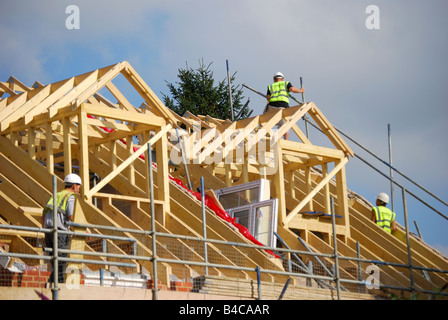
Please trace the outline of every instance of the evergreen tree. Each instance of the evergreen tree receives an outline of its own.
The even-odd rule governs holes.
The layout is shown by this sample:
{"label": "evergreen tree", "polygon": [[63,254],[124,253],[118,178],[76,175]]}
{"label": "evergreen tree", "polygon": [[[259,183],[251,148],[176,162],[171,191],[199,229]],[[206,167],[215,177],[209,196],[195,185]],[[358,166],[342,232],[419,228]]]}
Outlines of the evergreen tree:
{"label": "evergreen tree", "polygon": [[[211,63],[207,66],[201,60],[197,69],[190,68],[187,64],[185,69],[179,69],[178,74],[179,82],[173,84],[166,81],[170,94],[169,96],[162,93],[164,102],[166,106],[182,116],[187,110],[195,115],[208,115],[214,118],[223,119],[232,119],[227,78],[223,80],[216,86],[213,77],[213,73],[210,69]],[[233,83],[235,79],[235,72],[230,78],[232,97],[232,102],[235,119],[243,107],[242,100],[244,99],[242,90],[239,85],[235,87]],[[249,111],[246,107],[241,113],[239,120],[248,116]]]}

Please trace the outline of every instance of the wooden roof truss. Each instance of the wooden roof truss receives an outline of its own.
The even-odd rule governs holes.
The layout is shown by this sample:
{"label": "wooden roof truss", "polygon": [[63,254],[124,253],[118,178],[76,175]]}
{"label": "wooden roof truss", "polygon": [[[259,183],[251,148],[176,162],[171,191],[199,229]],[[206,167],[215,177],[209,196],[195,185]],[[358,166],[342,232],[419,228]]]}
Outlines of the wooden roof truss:
{"label": "wooden roof truss", "polygon": [[[89,181],[89,173],[93,172],[89,165],[89,153],[95,154],[104,145],[111,150],[111,171],[95,186],[84,185],[83,197],[88,201],[118,175],[126,174],[132,183],[134,161],[145,153],[147,141],[157,149],[158,181],[166,181],[155,198],[166,206],[169,202],[168,179],[169,172],[178,177],[185,177],[182,166],[174,170],[168,168],[169,154],[173,148],[180,149],[178,144],[171,144],[174,129],[182,127],[185,135],[183,141],[187,151],[194,147],[201,155],[200,159],[192,152],[187,152],[187,163],[205,168],[213,175],[221,178],[228,185],[244,182],[269,175],[274,187],[273,196],[280,200],[279,221],[284,226],[305,227],[299,221],[302,210],[313,211],[313,197],[323,190],[326,196],[324,211],[330,213],[330,196],[328,185],[334,177],[341,193],[336,198],[344,198],[345,182],[344,166],[353,153],[331,124],[314,103],[310,102],[302,105],[268,113],[234,122],[216,119],[209,116],[196,116],[188,112],[182,117],[167,109],[130,65],[126,61],[48,85],[36,83],[30,88],[13,77],[0,85],[0,96],[10,94],[0,102],[0,133],[11,138],[15,144],[27,149],[29,156],[45,163],[49,172],[53,174],[56,163],[64,168],[64,174],[72,172],[74,163],[78,164],[83,181]],[[309,193],[291,210],[287,210],[285,195],[287,189],[285,175],[292,177],[295,170],[305,170],[307,178],[311,179],[311,167],[320,165],[324,178],[315,188],[311,188],[311,180],[308,185]],[[327,148],[313,145],[296,123],[306,114],[310,115],[334,145],[335,149]],[[121,73],[140,95],[143,101],[139,109],[134,107],[112,81]],[[251,156],[261,141],[267,144],[267,153],[277,160],[276,167],[270,174],[266,164]],[[129,154],[119,163],[115,151],[117,143],[124,143]],[[341,225],[347,226],[347,207],[344,201],[338,201],[338,214],[342,216]],[[296,134],[300,142],[278,139],[290,129]],[[99,92],[104,88],[118,101],[114,104]],[[275,125],[282,119],[287,121],[273,136]],[[133,137],[139,135],[141,143],[134,151]],[[206,164],[212,153],[215,161],[210,165]],[[163,212],[170,209],[165,207],[160,216],[161,222],[165,220]],[[212,133],[207,137],[200,134],[205,130]],[[293,188],[290,183],[290,196],[294,198]],[[230,155],[234,160],[229,163],[225,161]],[[334,164],[334,168],[329,171],[328,164]],[[221,152],[216,161],[217,151]]]}
{"label": "wooden roof truss", "polygon": [[[256,180],[262,177],[272,180],[271,196],[279,199],[279,224],[285,228],[322,232],[330,235],[329,220],[304,218],[300,213],[304,210],[311,211],[316,210],[313,198],[320,193],[325,197],[323,211],[330,212],[330,182],[335,178],[338,192],[336,196],[338,212],[337,233],[343,240],[349,236],[349,225],[344,166],[353,153],[313,102],[280,111],[268,113],[234,122],[216,119],[209,116],[196,116],[189,113],[180,116],[167,109],[135,71],[126,61],[117,64],[47,85],[36,83],[31,87],[27,87],[12,77],[0,86],[0,134],[14,145],[23,149],[30,164],[35,167],[38,160],[47,173],[41,173],[41,179],[50,181],[51,175],[55,173],[62,177],[77,168],[82,179],[91,182],[84,184],[76,217],[77,221],[126,227],[149,228],[148,173],[147,159],[143,159],[149,141],[156,155],[155,184],[155,197],[157,224],[160,229],[168,231],[181,227],[191,231],[191,227],[185,223],[191,218],[182,217],[180,206],[189,206],[184,202],[176,203],[172,200],[181,196],[172,194],[180,191],[170,185],[169,175],[187,181],[183,165],[169,167],[170,152],[179,149],[179,142],[173,133],[176,128],[184,128],[184,143],[190,140],[189,147],[198,149],[202,157],[195,157],[193,152],[187,153],[194,156],[186,157],[192,181],[204,175],[207,188],[217,188]],[[314,146],[296,124],[306,114],[310,115],[333,143],[336,149]],[[139,108],[135,108],[113,81],[122,74],[144,101]],[[253,149],[259,147],[258,142],[264,142],[267,148],[265,153],[277,160],[277,169],[272,171],[267,170],[268,164],[253,156]],[[294,177],[297,171],[304,171],[307,178],[308,194],[302,198],[296,198]],[[120,211],[115,204],[117,200],[133,203],[129,219],[124,216],[117,217],[116,212]],[[321,166],[324,180],[313,186],[312,170],[313,166]],[[299,137],[300,142],[277,139],[290,129]],[[101,199],[103,212],[99,212],[91,204],[93,199]],[[273,129],[281,118],[287,121],[276,133]],[[92,172],[98,174],[102,179],[94,184],[90,181]],[[170,267],[166,266],[161,272],[164,277],[174,271]],[[134,135],[139,135],[139,145],[134,145]],[[212,155],[215,160],[212,164],[206,161]],[[142,251],[151,251],[141,243]],[[230,154],[235,161],[226,162]],[[46,182],[47,193],[52,187]],[[206,131],[212,139],[206,139]],[[332,163],[335,168],[327,170]],[[111,191],[109,186],[113,186],[116,191]],[[106,94],[114,98],[105,98]],[[63,172],[55,169],[62,168]]]}

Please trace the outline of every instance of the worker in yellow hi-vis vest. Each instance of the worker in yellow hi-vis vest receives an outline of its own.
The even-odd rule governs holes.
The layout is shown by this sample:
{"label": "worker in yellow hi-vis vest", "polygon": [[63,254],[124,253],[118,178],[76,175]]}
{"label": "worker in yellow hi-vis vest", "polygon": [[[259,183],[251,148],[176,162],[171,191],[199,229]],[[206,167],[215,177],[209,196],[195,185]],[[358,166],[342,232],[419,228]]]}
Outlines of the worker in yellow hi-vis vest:
{"label": "worker in yellow hi-vis vest", "polygon": [[[274,83],[269,86],[267,92],[266,96],[268,103],[265,109],[265,113],[271,110],[280,110],[289,107],[289,92],[300,93],[304,93],[305,89],[300,87],[300,89],[295,87],[288,81],[284,81],[284,76],[281,72],[277,72],[274,76]],[[281,127],[286,121],[282,118],[276,126]],[[285,141],[289,139],[289,130],[284,136]]]}
{"label": "worker in yellow hi-vis vest", "polygon": [[[75,204],[75,196],[79,194],[82,184],[81,178],[77,175],[72,173],[66,176],[64,180],[65,189],[57,193],[56,205],[57,207],[57,219],[56,223],[58,230],[69,231],[69,227],[66,222],[73,221],[73,216]],[[53,213],[54,200],[52,196],[44,208],[43,212],[42,221],[43,228],[53,228],[54,224]],[[70,235],[58,233],[57,245],[59,249],[69,249]],[[58,282],[63,283],[65,282],[65,270],[66,262],[59,261],[58,266]],[[45,233],[45,246],[48,248],[53,248],[54,242],[54,235],[51,233]],[[50,284],[54,283],[54,277],[56,276],[53,272],[48,280]],[[59,253],[59,257],[67,257],[67,254]]]}
{"label": "worker in yellow hi-vis vest", "polygon": [[397,229],[395,220],[396,214],[385,206],[389,203],[389,196],[385,193],[379,193],[376,199],[376,207],[372,207],[372,221],[376,223],[379,227],[383,228],[386,232],[390,233]]}

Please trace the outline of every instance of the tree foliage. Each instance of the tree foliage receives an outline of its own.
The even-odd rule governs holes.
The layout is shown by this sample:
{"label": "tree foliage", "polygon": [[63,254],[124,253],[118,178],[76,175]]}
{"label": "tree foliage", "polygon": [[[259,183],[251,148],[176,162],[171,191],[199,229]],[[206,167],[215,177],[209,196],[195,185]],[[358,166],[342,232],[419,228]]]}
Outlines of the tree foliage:
{"label": "tree foliage", "polygon": [[[195,115],[208,115],[214,118],[223,119],[232,119],[229,95],[228,82],[227,77],[216,85],[213,77],[213,73],[210,69],[212,62],[206,66],[201,60],[197,69],[190,68],[187,64],[185,69],[178,69],[178,75],[179,81],[174,84],[166,81],[170,94],[166,95],[162,93],[164,102],[166,106],[182,116],[187,110]],[[244,105],[241,101],[244,99],[242,90],[240,86],[234,86],[235,72],[230,78],[232,97],[232,103],[235,117],[239,114]],[[247,117],[248,113],[248,107],[241,112],[240,119]]]}

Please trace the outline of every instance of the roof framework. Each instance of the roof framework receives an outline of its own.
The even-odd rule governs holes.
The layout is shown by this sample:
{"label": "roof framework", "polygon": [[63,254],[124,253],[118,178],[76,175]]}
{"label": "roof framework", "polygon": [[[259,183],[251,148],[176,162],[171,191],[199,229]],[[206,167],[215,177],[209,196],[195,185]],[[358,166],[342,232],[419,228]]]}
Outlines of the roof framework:
{"label": "roof framework", "polygon": [[[345,166],[354,153],[315,104],[311,102],[237,121],[215,119],[206,115],[198,116],[188,113],[180,116],[166,108],[129,63],[125,61],[48,85],[36,82],[29,88],[14,77],[0,83],[0,178],[4,179],[11,190],[0,189],[1,204],[7,205],[10,213],[3,213],[2,223],[16,223],[33,226],[40,226],[37,216],[51,194],[51,175],[59,175],[59,188],[65,175],[77,169],[83,181],[82,197],[78,199],[74,221],[145,230],[150,229],[149,168],[154,172],[156,220],[158,230],[167,233],[201,235],[200,213],[197,200],[173,183],[175,179],[198,186],[200,177],[204,177],[206,189],[217,189],[265,178],[271,180],[271,196],[279,201],[279,234],[292,248],[303,249],[303,245],[297,239],[297,233],[318,252],[331,252],[332,242],[331,218],[309,214],[318,211],[331,214],[331,197],[335,199],[336,229],[339,251],[354,257],[355,239],[364,239],[367,255],[378,258],[378,254],[402,261],[406,258],[400,237],[390,237],[369,224],[369,206],[350,200],[346,181]],[[309,115],[321,129],[335,148],[313,145],[296,123],[305,115]],[[231,241],[248,241],[208,210],[208,236]],[[248,255],[235,246],[235,253],[250,266],[262,265],[283,269],[264,252],[253,252]],[[121,74],[143,100],[139,107],[135,107],[113,81]],[[200,272],[192,266],[163,264],[158,270],[160,277],[168,282],[171,274]],[[369,240],[369,236],[377,237],[386,244],[393,243],[403,255],[389,256]],[[421,246],[419,255],[423,265],[434,265],[435,259],[440,268],[448,268],[446,262],[431,255]],[[254,278],[252,272],[212,270],[212,274],[233,277]],[[197,247],[177,239],[172,245],[181,245],[199,261],[204,259]],[[391,267],[385,281],[395,284],[399,281],[405,282],[407,277]],[[210,247],[216,256],[230,264],[237,264],[224,254],[218,244]],[[165,244],[159,243],[161,257],[176,258],[176,254]],[[178,156],[183,151],[186,165],[173,165],[173,154]],[[288,141],[280,138],[290,129],[294,132],[299,141]],[[148,144],[155,153],[155,165],[148,164]],[[150,255],[151,249],[142,242],[137,242],[140,251]],[[78,240],[71,244],[93,250],[85,240]],[[15,180],[20,176],[25,181],[33,181],[33,188],[28,187]],[[13,189],[22,189],[22,199],[12,197]],[[286,123],[276,130],[277,123],[283,119]],[[101,208],[92,204],[99,199]],[[93,181],[93,173],[102,179]],[[115,99],[106,98],[103,91]],[[418,279],[423,287],[425,279]],[[267,281],[273,276],[264,275]],[[436,281],[443,282],[441,275]],[[121,208],[119,202],[127,204]]]}

